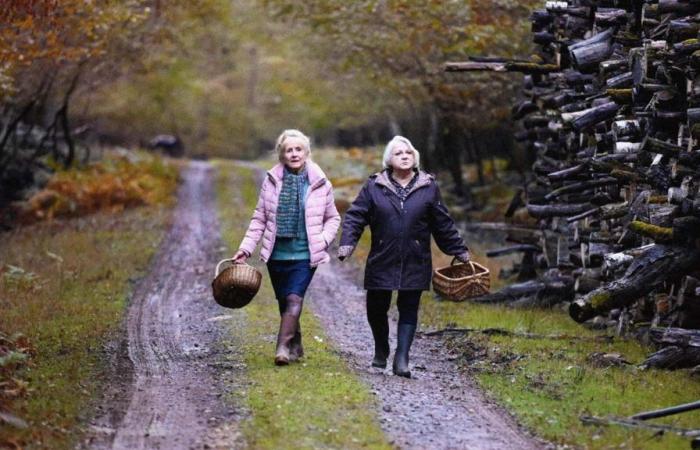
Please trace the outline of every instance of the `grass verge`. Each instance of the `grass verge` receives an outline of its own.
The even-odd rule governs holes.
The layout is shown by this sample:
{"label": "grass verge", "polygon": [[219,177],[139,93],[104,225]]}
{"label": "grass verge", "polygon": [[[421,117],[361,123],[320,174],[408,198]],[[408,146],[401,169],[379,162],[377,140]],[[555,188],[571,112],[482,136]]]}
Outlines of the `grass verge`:
{"label": "grass verge", "polygon": [[27,394],[11,402],[10,407],[15,414],[29,422],[29,428],[19,429],[0,423],[0,444],[59,449],[74,447],[78,423],[90,412],[85,409],[98,392],[101,384],[100,374],[104,367],[103,342],[119,328],[131,282],[145,269],[161,238],[169,215],[164,206],[130,211],[119,215],[100,214],[63,223],[39,224],[0,235],[0,260],[4,264],[0,278],[0,329],[11,335],[18,333],[25,335],[37,351],[29,367],[17,374],[26,384]]}
{"label": "grass verge", "polygon": [[[273,366],[274,347],[279,319],[277,306],[268,277],[264,276],[262,289],[254,301],[236,314],[245,314],[245,326],[230,329],[243,344],[242,352],[250,384],[243,396],[235,401],[243,401],[249,410],[251,417],[243,426],[243,432],[249,447],[257,448],[389,448],[374,413],[376,406],[367,389],[357,380],[330,346],[318,321],[308,312],[302,316],[302,327],[304,331],[306,356],[301,362],[282,368]],[[218,162],[219,175],[217,181],[218,204],[223,238],[229,249],[237,248],[248,224],[257,199],[258,185],[251,170],[238,167],[226,162]],[[259,262],[258,266],[265,274],[265,269]],[[234,192],[233,187],[241,188],[239,192]]]}
{"label": "grass verge", "polygon": [[[85,169],[73,169],[59,173],[50,186],[62,186],[60,197],[69,205],[70,216],[103,210],[97,214],[69,220],[36,224],[0,234],[0,413],[0,447],[64,449],[74,447],[80,435],[79,423],[91,414],[91,404],[104,382],[105,358],[103,345],[119,328],[132,282],[143,272],[167,229],[177,180],[177,169],[150,156],[133,163],[123,159],[109,159]],[[148,208],[131,209],[122,213],[123,207],[148,203]],[[36,218],[50,218],[56,215],[41,213]],[[48,211],[40,208],[33,212]]]}
{"label": "grass verge", "polygon": [[[700,396],[700,383],[685,371],[640,370],[634,366],[647,356],[648,350],[635,341],[616,339],[612,342],[570,339],[562,340],[491,336],[475,333],[446,339],[449,350],[456,355],[463,366],[498,402],[512,412],[526,426],[541,436],[553,442],[593,449],[623,448],[646,449],[689,448],[688,439],[672,435],[656,435],[652,432],[615,427],[600,427],[584,426],[579,419],[580,415],[607,416],[628,416],[639,412],[697,400]],[[441,328],[451,326],[480,329],[494,327],[512,331],[551,335],[564,335],[588,339],[602,334],[582,328],[560,310],[513,310],[505,307],[434,301],[431,294],[425,294],[422,306],[421,321],[425,328]],[[697,429],[700,412],[696,411],[650,422]],[[600,353],[617,353],[632,364],[610,365]]]}

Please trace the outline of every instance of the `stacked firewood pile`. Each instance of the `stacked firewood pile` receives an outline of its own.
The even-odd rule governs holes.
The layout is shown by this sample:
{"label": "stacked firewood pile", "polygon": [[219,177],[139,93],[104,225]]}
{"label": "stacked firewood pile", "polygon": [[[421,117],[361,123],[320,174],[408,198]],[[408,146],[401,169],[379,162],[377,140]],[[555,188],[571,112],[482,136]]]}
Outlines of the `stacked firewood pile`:
{"label": "stacked firewood pile", "polygon": [[[537,231],[517,229],[509,237],[516,245],[491,252],[489,257],[519,251],[524,255],[518,274],[521,282],[476,301],[548,306],[565,301],[574,321],[618,327],[619,331],[646,329],[648,339],[668,347],[645,362],[647,366],[676,367],[700,364],[700,333],[680,329],[700,329],[700,148],[700,2],[691,0],[617,1],[574,0],[566,2],[549,2],[531,14],[533,37],[539,49],[537,61],[522,61],[476,58],[468,62],[446,64],[449,71],[483,70],[524,72],[524,100],[514,107],[513,115],[523,126],[516,138],[536,155],[532,181],[515,196],[506,216],[513,216],[522,207],[538,222]],[[656,327],[675,327],[660,333]]]}

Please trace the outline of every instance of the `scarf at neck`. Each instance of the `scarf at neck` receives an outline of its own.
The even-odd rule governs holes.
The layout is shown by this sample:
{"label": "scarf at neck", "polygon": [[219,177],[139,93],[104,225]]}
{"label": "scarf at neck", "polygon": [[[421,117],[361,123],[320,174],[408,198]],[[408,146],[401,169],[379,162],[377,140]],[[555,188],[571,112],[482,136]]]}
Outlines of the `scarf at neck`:
{"label": "scarf at neck", "polygon": [[303,206],[304,184],[308,183],[307,170],[305,166],[297,175],[290,171],[285,166],[284,171],[282,188],[280,194],[277,210],[277,229],[276,236],[290,238],[303,237],[305,232],[304,227],[304,210]]}

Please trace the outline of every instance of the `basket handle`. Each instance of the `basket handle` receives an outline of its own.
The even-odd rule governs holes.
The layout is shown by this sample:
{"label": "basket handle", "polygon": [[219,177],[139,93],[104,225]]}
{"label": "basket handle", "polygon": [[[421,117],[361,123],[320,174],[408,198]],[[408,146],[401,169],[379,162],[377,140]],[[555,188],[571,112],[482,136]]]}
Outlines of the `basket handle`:
{"label": "basket handle", "polygon": [[[476,270],[472,261],[471,260],[467,261],[471,268],[473,273],[476,273]],[[455,262],[458,261],[456,256],[452,258],[451,266],[455,265]],[[460,261],[460,264],[464,264],[466,263],[461,263]]]}
{"label": "basket handle", "polygon": [[220,273],[220,269],[222,264],[227,263],[231,263],[232,266],[234,263],[232,258],[227,258],[227,259],[220,260],[216,266],[215,273],[215,277],[217,277]]}

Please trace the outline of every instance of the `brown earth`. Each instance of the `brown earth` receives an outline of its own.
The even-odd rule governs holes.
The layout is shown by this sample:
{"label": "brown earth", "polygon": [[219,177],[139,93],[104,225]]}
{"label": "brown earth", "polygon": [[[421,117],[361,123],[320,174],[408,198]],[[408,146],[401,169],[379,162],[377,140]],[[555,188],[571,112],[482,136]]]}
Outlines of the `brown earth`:
{"label": "brown earth", "polygon": [[211,300],[210,282],[212,265],[222,251],[214,201],[213,168],[208,163],[192,162],[182,173],[184,181],[178,193],[178,203],[173,224],[152,264],[151,272],[136,285],[128,308],[125,340],[114,345],[110,372],[107,376],[110,382],[83,446],[88,448],[119,449],[231,448],[242,446],[242,438],[235,425],[242,412],[226,404],[222,398],[227,388],[224,382],[242,378],[241,364],[221,342],[223,332],[216,319],[224,311]]}

